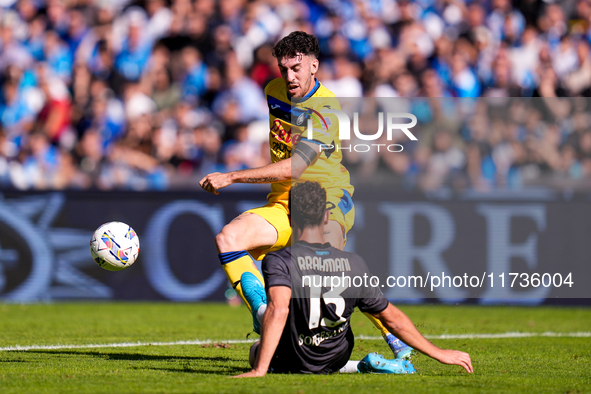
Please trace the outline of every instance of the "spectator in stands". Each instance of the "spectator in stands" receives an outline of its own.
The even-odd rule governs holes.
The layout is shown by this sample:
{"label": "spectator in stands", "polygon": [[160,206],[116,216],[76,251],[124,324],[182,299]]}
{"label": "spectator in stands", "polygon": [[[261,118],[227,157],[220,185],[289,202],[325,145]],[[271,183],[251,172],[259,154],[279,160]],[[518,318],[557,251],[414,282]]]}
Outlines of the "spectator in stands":
{"label": "spectator in stands", "polygon": [[127,12],[127,34],[115,58],[114,67],[117,72],[127,81],[138,81],[142,74],[151,52],[152,46],[152,37],[145,32],[146,22],[145,14],[142,10],[134,8]]}
{"label": "spectator in stands", "polygon": [[[266,122],[267,108],[262,89],[279,71],[270,49],[277,39],[298,28],[318,35],[323,53],[318,78],[339,95],[397,98],[396,111],[415,111],[423,124],[432,120],[451,134],[451,144],[430,125],[423,127],[420,146],[395,155],[346,153],[344,163],[359,171],[359,181],[367,180],[376,171],[408,187],[433,189],[451,187],[483,191],[541,183],[550,184],[560,178],[568,178],[571,186],[584,187],[591,173],[591,143],[588,116],[591,106],[586,99],[574,101],[565,97],[591,95],[591,1],[557,2],[494,0],[488,3],[458,0],[440,2],[411,0],[371,2],[286,0],[281,2],[250,2],[243,0],[147,0],[139,3],[126,0],[78,2],[20,0],[0,11],[0,186],[22,188],[114,188],[194,187],[186,178],[222,165],[248,165],[255,156],[261,163],[268,159],[260,141],[250,138],[251,125]],[[494,100],[519,96],[536,98],[502,107]],[[472,112],[462,112],[467,98],[486,96]],[[47,148],[56,160],[40,159]],[[90,146],[101,147],[95,156],[90,154]],[[389,102],[377,99],[385,111]],[[501,123],[496,111],[505,112]],[[39,173],[49,178],[39,182]]]}
{"label": "spectator in stands", "polygon": [[198,102],[200,97],[206,92],[207,86],[208,72],[207,67],[202,60],[201,54],[199,52],[195,47],[187,46],[182,51],[182,62],[184,69],[184,76],[181,89],[183,99],[189,99],[196,103]]}

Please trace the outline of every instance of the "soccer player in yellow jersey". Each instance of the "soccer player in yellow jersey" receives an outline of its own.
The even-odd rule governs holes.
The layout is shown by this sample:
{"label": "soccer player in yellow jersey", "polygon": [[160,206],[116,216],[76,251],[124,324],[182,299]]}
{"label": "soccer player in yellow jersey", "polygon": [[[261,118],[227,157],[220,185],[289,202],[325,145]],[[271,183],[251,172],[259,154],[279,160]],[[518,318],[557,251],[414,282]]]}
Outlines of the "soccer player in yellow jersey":
{"label": "soccer player in yellow jersey", "polygon": [[[273,49],[273,54],[277,59],[282,78],[273,79],[264,89],[270,113],[270,131],[269,138],[272,163],[263,167],[223,173],[207,174],[200,182],[201,188],[218,195],[219,190],[234,183],[271,183],[271,192],[267,198],[268,202],[265,206],[244,212],[225,226],[215,239],[221,263],[232,285],[251,310],[253,306],[246,301],[241,284],[241,275],[246,272],[252,272],[263,283],[263,278],[250,257],[261,260],[267,253],[281,249],[289,245],[291,236],[288,202],[289,191],[292,182],[308,180],[319,182],[327,192],[327,207],[330,211],[330,222],[325,228],[325,241],[339,249],[344,250],[346,235],[354,223],[353,187],[350,183],[349,172],[341,165],[342,155],[340,150],[335,149],[340,143],[336,116],[325,113],[324,109],[341,109],[336,97],[315,78],[318,68],[319,45],[315,36],[297,30],[280,40]],[[397,340],[375,319],[370,318],[382,332],[397,357],[409,356],[411,349]],[[255,306],[253,322],[257,333],[264,308],[260,308],[258,318]],[[309,119],[312,125],[312,139],[305,129]]]}

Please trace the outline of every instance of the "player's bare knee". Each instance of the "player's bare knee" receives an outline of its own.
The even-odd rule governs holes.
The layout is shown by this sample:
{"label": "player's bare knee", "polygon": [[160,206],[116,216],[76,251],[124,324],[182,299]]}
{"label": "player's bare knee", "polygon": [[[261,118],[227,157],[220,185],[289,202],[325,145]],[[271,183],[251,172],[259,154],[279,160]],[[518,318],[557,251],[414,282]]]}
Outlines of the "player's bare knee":
{"label": "player's bare knee", "polygon": [[241,250],[237,248],[237,242],[238,238],[234,231],[233,231],[225,226],[221,232],[216,235],[215,240],[218,251],[222,253]]}

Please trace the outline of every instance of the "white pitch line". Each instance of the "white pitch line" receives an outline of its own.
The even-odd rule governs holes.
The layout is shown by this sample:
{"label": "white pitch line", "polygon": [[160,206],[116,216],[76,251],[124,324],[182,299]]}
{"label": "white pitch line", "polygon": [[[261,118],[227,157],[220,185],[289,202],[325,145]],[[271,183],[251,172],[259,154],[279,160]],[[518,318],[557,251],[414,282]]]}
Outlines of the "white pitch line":
{"label": "white pitch line", "polygon": [[0,351],[16,351],[39,350],[49,350],[72,349],[103,348],[121,348],[130,347],[153,346],[164,346],[187,345],[202,345],[216,343],[231,344],[254,343],[256,339],[247,339],[245,340],[222,340],[218,341],[210,340],[193,340],[185,341],[163,342],[129,342],[121,343],[74,345],[41,345],[19,346],[19,345],[8,347],[1,347]]}
{"label": "white pitch line", "polygon": [[[564,333],[548,332],[538,333],[516,332],[505,332],[507,333],[485,334],[453,334],[431,335],[424,335],[428,339],[491,339],[516,338],[539,337],[591,337],[591,332],[578,332]],[[382,337],[372,337],[358,336],[355,338],[367,340],[380,339]]]}
{"label": "white pitch line", "polygon": [[[166,346],[189,345],[203,345],[216,343],[229,344],[239,344],[254,343],[257,339],[244,339],[242,340],[195,340],[164,342],[133,342],[102,344],[65,345],[39,345],[0,347],[0,351],[17,351],[40,350],[82,349],[101,348],[119,348],[149,346]],[[515,338],[540,337],[591,337],[591,332],[575,332],[567,333],[545,332],[541,333],[507,332],[508,333],[486,334],[453,334],[431,335],[424,335],[428,339],[492,339]],[[381,340],[382,336],[368,336],[360,335],[355,338],[362,340]]]}
{"label": "white pitch line", "polygon": [[591,337],[591,332],[583,332],[561,333],[552,332],[534,333],[506,332],[508,333],[488,334],[453,334],[431,335],[426,337],[430,339],[484,339],[507,338],[541,337]]}

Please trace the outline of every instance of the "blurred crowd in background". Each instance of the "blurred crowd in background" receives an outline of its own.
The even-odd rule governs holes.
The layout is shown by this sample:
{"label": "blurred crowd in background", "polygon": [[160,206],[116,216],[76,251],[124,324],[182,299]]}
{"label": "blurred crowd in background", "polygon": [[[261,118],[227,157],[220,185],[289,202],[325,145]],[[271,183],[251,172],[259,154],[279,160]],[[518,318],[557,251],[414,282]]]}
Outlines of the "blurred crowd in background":
{"label": "blurred crowd in background", "polygon": [[[403,153],[373,152],[345,152],[344,161],[356,182],[369,179],[397,183],[409,189],[433,191],[443,188],[484,191],[541,185],[581,189],[591,185],[591,104],[582,97],[591,96],[591,0],[413,0],[0,0],[0,188],[39,189],[161,190],[198,188],[198,181],[205,173],[256,167],[269,163],[268,110],[263,91],[265,84],[280,74],[270,49],[278,39],[297,29],[317,35],[322,49],[318,79],[339,97],[409,98],[411,109],[432,122],[419,133],[419,144],[404,143]],[[472,103],[472,112],[465,112],[466,103]],[[506,97],[529,97],[520,102]],[[469,97],[488,97],[476,101]]]}

